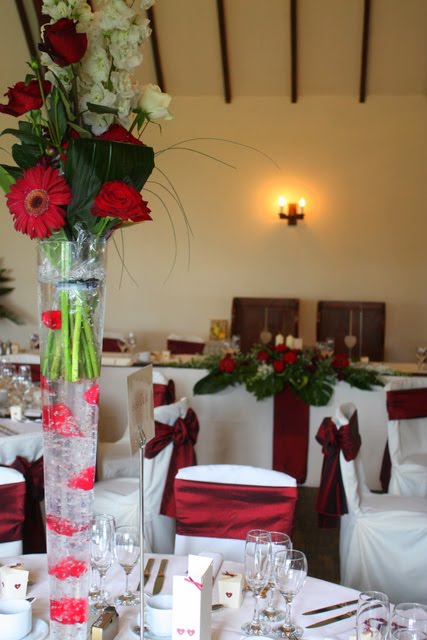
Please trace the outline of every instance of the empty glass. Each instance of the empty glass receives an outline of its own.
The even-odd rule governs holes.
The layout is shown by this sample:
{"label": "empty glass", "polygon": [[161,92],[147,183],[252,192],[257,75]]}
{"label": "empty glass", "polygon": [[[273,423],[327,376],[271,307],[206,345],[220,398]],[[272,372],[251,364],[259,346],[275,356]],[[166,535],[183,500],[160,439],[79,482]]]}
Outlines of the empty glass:
{"label": "empty glass", "polygon": [[390,603],[387,595],[381,592],[373,591],[365,591],[360,593],[358,603],[356,618],[356,630],[357,640],[387,640],[388,638],[390,623]]}
{"label": "empty glass", "polygon": [[242,630],[248,635],[252,636],[267,635],[271,629],[269,625],[260,621],[259,614],[259,599],[263,590],[267,587],[270,574],[271,548],[271,538],[269,532],[262,530],[252,530],[246,535],[245,554],[245,572],[246,582],[253,592],[255,600],[253,620],[242,625]]}
{"label": "empty glass", "polygon": [[98,572],[100,577],[99,590],[99,595],[94,605],[98,609],[103,609],[108,606],[107,598],[107,594],[104,589],[104,578],[114,559],[114,543],[115,525],[114,516],[107,514],[100,514],[94,516],[92,528],[91,551],[91,562]]}
{"label": "empty glass", "polygon": [[260,619],[275,622],[282,620],[285,616],[285,612],[283,609],[275,608],[273,603],[275,587],[274,576],[274,557],[277,552],[281,550],[292,549],[292,542],[286,533],[272,531],[274,532],[270,532],[271,542],[271,552],[270,571],[268,597],[267,607],[260,613]]}
{"label": "empty glass", "polygon": [[115,555],[117,560],[124,570],[126,577],[125,592],[115,598],[115,604],[123,606],[132,606],[140,603],[140,598],[129,589],[129,575],[137,564],[140,557],[140,537],[138,528],[131,526],[121,526],[116,529],[115,538]]}
{"label": "empty glass", "polygon": [[416,357],[417,367],[419,371],[423,370],[427,357],[427,347],[423,346],[418,346],[416,352]]}
{"label": "empty glass", "polygon": [[427,640],[427,606],[419,603],[402,603],[397,605],[394,609],[391,620],[391,632],[392,640]]}
{"label": "empty glass", "polygon": [[289,550],[279,551],[274,555],[274,575],[275,585],[284,598],[286,603],[285,618],[282,624],[273,631],[274,635],[280,638],[300,638],[303,634],[303,629],[295,624],[292,620],[291,609],[292,602],[303,586],[307,575],[307,562],[305,554],[299,550],[287,549]]}

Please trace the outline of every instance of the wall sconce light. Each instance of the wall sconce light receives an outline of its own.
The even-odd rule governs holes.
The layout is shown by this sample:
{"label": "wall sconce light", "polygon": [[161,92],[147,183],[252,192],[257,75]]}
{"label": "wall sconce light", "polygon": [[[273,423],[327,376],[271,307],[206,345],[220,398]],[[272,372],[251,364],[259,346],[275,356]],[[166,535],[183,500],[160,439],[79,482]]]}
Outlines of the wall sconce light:
{"label": "wall sconce light", "polygon": [[279,218],[288,220],[288,225],[297,225],[297,220],[301,220],[304,219],[304,209],[306,205],[306,202],[304,198],[301,198],[298,202],[298,204],[294,203],[289,203],[287,206],[287,213],[285,213],[286,201],[285,197],[280,197],[278,201],[279,207]]}

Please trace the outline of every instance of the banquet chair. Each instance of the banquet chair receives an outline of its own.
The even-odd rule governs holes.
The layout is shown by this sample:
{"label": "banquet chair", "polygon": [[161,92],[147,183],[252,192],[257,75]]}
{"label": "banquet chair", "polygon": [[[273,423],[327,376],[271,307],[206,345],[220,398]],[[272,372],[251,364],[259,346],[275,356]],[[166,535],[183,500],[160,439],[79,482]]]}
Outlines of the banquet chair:
{"label": "banquet chair", "polygon": [[[353,460],[346,460],[342,450],[339,455],[341,477],[345,495],[347,512],[341,516],[340,545],[341,584],[360,590],[378,590],[388,594],[391,602],[413,601],[427,603],[427,501],[418,497],[406,497],[373,493],[367,488],[360,451]],[[352,438],[360,437],[358,432],[357,411],[354,404],[348,402],[337,409],[335,423],[338,430],[351,428],[346,436]]]}
{"label": "banquet chair", "polygon": [[388,486],[388,493],[395,495],[427,497],[427,383],[424,378],[404,378],[391,382],[386,387],[388,420],[387,424],[388,438],[388,454],[390,462],[390,478]]}
{"label": "banquet chair", "polygon": [[18,471],[9,467],[4,466],[0,466],[0,557],[21,555],[23,551],[23,531],[25,516],[26,484],[24,476]]}
{"label": "banquet chair", "polygon": [[171,334],[167,338],[167,349],[170,351],[171,355],[198,354],[203,353],[205,342],[200,336],[190,336]]}
{"label": "banquet chair", "polygon": [[175,493],[176,523],[175,554],[179,555],[196,554],[207,551],[221,553],[226,560],[243,561],[245,538],[248,530],[258,528],[283,532],[292,535],[297,494],[296,480],[281,472],[256,467],[240,465],[201,465],[182,468],[176,476],[174,489]]}
{"label": "banquet chair", "polygon": [[[130,447],[129,428],[127,427],[121,438],[115,442],[98,442],[97,465],[97,478],[100,480],[106,480],[110,478],[123,477],[139,477],[139,455],[132,457]],[[169,380],[159,371],[153,370],[152,374],[153,378],[153,399],[154,407],[175,403],[175,386],[173,380]]]}
{"label": "banquet chair", "polygon": [[[180,465],[191,463],[195,464],[194,444],[197,438],[198,424],[196,414],[190,409],[187,398],[183,398],[175,403],[154,408],[154,416],[156,428],[156,435],[146,446],[143,471],[144,477],[144,547],[146,551],[158,553],[173,553],[175,526],[173,495],[173,480]],[[139,481],[138,477],[126,477],[112,478],[95,483],[94,492],[94,513],[110,513],[115,517],[116,525],[139,525]]]}

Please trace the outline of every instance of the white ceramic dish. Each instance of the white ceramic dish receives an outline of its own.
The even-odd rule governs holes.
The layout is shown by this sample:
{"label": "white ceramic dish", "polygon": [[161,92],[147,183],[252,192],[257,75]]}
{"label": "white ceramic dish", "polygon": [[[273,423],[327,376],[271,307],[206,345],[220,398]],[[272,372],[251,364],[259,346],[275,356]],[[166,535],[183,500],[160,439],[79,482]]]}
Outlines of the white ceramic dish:
{"label": "white ceramic dish", "polygon": [[39,618],[33,616],[32,623],[32,629],[29,634],[27,634],[23,640],[43,640],[48,637],[49,633],[49,626],[47,622]]}

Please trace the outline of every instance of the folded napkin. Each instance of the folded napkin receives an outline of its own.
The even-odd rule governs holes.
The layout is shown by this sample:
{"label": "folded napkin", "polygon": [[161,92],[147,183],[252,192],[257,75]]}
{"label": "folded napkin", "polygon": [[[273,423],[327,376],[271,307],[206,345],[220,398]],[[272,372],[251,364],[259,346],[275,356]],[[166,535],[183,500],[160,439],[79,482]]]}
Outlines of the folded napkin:
{"label": "folded napkin", "polygon": [[212,571],[213,581],[215,581],[221,567],[224,559],[222,554],[215,552],[206,552],[202,552],[197,555],[207,557],[212,559],[212,566],[213,564]]}

